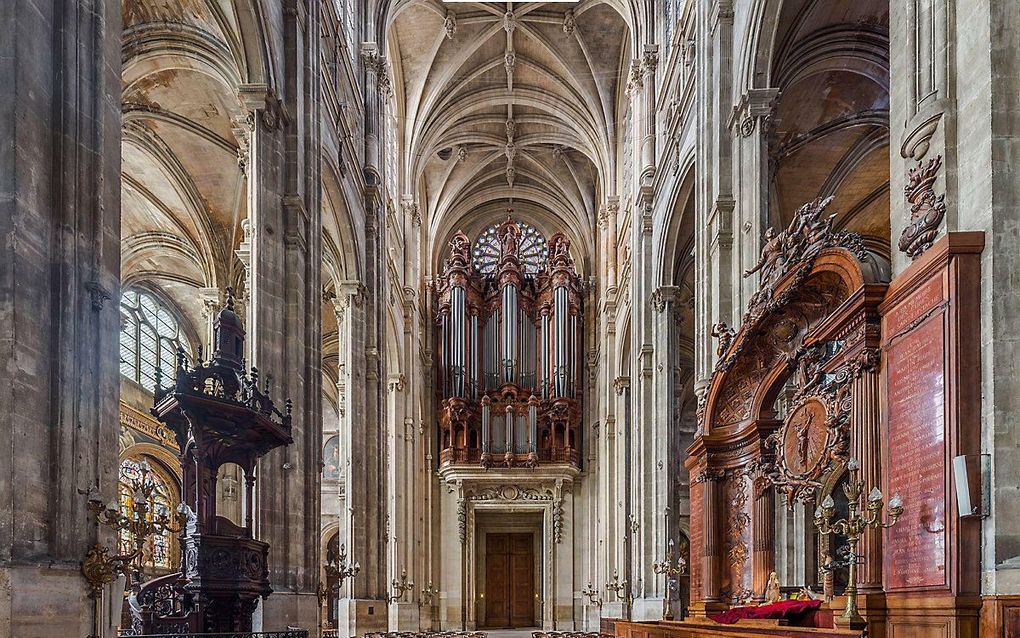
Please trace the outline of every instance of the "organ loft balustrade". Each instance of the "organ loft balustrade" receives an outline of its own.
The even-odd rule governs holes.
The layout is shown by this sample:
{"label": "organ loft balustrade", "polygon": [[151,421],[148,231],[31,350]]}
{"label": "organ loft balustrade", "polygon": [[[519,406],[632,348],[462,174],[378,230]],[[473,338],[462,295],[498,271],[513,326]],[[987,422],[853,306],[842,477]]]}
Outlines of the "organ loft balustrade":
{"label": "organ loft balustrade", "polygon": [[478,465],[484,467],[534,467],[541,463],[557,463],[580,467],[581,386],[579,379],[582,344],[582,285],[570,255],[570,240],[560,232],[546,240],[537,229],[508,215],[507,220],[484,231],[473,244],[463,231],[454,235],[436,291],[437,413],[441,465]]}

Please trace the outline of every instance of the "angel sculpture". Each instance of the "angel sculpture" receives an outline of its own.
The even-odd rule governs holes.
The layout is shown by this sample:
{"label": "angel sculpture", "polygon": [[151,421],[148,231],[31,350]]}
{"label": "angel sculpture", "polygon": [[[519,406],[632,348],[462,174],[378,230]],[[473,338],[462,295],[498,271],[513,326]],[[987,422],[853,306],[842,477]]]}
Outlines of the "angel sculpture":
{"label": "angel sculpture", "polygon": [[764,238],[766,242],[761,252],[761,256],[757,264],[749,270],[744,271],[743,276],[746,278],[757,272],[760,272],[760,280],[763,288],[772,285],[778,269],[785,262],[786,233],[778,233],[771,227],[765,231]]}

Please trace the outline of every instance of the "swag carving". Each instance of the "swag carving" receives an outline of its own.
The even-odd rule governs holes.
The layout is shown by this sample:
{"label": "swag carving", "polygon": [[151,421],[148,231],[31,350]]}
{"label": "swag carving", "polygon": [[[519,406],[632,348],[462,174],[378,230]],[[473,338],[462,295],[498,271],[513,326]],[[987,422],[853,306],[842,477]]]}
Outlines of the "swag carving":
{"label": "swag carving", "polygon": [[935,195],[934,184],[942,164],[942,158],[940,154],[925,163],[919,162],[917,167],[909,170],[907,183],[904,188],[905,197],[911,205],[911,220],[901,233],[898,244],[899,250],[915,260],[933,244],[938,235],[941,223],[946,213],[945,194]]}

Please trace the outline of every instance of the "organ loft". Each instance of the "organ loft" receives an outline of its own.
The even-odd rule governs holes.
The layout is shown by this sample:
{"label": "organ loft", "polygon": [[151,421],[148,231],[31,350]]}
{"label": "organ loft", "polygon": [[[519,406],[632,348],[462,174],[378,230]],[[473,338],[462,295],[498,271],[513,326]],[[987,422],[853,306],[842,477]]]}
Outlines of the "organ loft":
{"label": "organ loft", "polygon": [[0,638],[1020,638],[1019,360],[1020,354],[1020,178],[1020,9],[1016,0],[590,0],[547,2],[511,0],[5,0],[0,3],[0,622]]}

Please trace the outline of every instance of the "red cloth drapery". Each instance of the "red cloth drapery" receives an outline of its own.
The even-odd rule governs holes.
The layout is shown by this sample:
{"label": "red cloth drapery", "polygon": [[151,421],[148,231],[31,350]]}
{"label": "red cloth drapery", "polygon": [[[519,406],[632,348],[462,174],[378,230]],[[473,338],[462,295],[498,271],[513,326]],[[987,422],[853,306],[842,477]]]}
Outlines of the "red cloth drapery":
{"label": "red cloth drapery", "polygon": [[736,607],[719,614],[708,617],[713,621],[723,624],[733,624],[742,619],[786,619],[795,624],[811,611],[817,610],[823,602],[819,600],[787,600],[767,605],[752,607]]}

